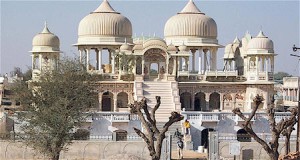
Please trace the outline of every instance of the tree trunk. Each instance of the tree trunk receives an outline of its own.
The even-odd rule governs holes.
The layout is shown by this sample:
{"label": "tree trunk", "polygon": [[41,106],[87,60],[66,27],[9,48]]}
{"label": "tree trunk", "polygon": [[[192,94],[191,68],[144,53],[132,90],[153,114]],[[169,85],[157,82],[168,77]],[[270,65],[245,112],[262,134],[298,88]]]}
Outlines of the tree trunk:
{"label": "tree trunk", "polygon": [[60,154],[60,152],[58,152],[54,155],[53,155],[51,159],[54,160],[59,160]]}
{"label": "tree trunk", "polygon": [[285,155],[287,155],[290,151],[290,134],[287,134],[285,140],[285,144],[286,146],[285,151]]}

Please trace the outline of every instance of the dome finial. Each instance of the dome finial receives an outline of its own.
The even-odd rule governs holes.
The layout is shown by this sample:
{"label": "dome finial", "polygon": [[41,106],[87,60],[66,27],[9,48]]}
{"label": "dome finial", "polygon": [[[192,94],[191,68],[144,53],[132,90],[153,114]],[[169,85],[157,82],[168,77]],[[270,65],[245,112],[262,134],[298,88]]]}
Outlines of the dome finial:
{"label": "dome finial", "polygon": [[48,28],[47,23],[47,21],[45,21],[44,24],[44,28],[41,33],[51,33]]}
{"label": "dome finial", "polygon": [[258,33],[257,38],[267,38],[264,34],[262,30],[260,30],[259,35]]}
{"label": "dome finial", "polygon": [[201,12],[197,7],[193,1],[194,0],[189,0],[189,1],[186,5],[181,12],[177,13],[180,14],[205,14]]}
{"label": "dome finial", "polygon": [[112,8],[110,4],[107,0],[103,0],[103,1],[99,7],[94,11],[91,13],[119,13],[117,12]]}

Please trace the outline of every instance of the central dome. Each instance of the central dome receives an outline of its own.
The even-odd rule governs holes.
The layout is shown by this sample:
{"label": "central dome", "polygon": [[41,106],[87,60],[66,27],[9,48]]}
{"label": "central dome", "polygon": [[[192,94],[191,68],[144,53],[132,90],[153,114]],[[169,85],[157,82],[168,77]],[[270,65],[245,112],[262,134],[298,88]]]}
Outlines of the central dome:
{"label": "central dome", "polygon": [[164,31],[164,35],[168,42],[168,39],[183,37],[197,38],[208,39],[216,39],[217,37],[217,27],[216,23],[213,19],[208,16],[207,16],[199,10],[192,0],[190,0],[187,4],[183,9],[183,10],[176,15],[172,17],[166,22]]}
{"label": "central dome", "polygon": [[94,11],[81,20],[79,24],[78,33],[78,45],[91,44],[111,44],[109,45],[118,44],[123,44],[126,38],[129,43],[132,43],[131,36],[132,38],[132,25],[129,19],[123,16],[118,12],[116,12],[106,0],[104,0],[100,6]]}

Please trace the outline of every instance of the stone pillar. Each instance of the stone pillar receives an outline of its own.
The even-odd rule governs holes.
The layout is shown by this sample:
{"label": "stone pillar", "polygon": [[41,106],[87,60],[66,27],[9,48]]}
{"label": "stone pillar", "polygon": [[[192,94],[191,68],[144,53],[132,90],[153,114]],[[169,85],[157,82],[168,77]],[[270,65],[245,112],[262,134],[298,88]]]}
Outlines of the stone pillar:
{"label": "stone pillar", "polygon": [[117,104],[117,94],[116,92],[113,96],[113,103],[114,101],[113,105],[114,105],[113,111],[116,112],[118,111]]}
{"label": "stone pillar", "polygon": [[[143,55],[142,57],[142,75],[144,75],[145,62],[144,57]],[[148,68],[148,70],[149,70],[149,69]]]}
{"label": "stone pillar", "polygon": [[169,58],[170,58],[168,54],[167,53],[166,59],[165,72],[166,75],[169,75]]}
{"label": "stone pillar", "polygon": [[236,69],[236,65],[235,60],[232,60],[232,70],[235,71]]}
{"label": "stone pillar", "polygon": [[89,70],[89,58],[90,52],[89,54],[89,49],[84,50],[86,51],[86,68],[88,72]]}
{"label": "stone pillar", "polygon": [[224,94],[222,93],[220,93],[220,106],[219,110],[222,110],[220,111],[224,110],[224,105],[223,98]]}
{"label": "stone pillar", "polygon": [[216,71],[217,69],[217,64],[216,66],[217,62],[216,64],[217,56],[216,49],[212,49],[210,53],[211,55],[211,62],[210,66],[211,64],[211,69],[212,71]]}
{"label": "stone pillar", "polygon": [[206,110],[207,110],[211,109],[209,107],[209,102],[210,94],[209,93],[205,93],[205,97],[206,105]]}
{"label": "stone pillar", "polygon": [[80,48],[79,53],[79,60],[81,64],[82,62],[82,50]]}
{"label": "stone pillar", "polygon": [[98,62],[99,56],[99,50],[97,49],[95,49],[96,55],[96,70],[100,70],[99,65],[99,60]]}
{"label": "stone pillar", "polygon": [[31,56],[32,60],[32,64],[31,67],[32,65],[32,70],[34,70],[36,65],[35,62],[35,55],[33,53]]}
{"label": "stone pillar", "polygon": [[274,57],[269,58],[271,59],[271,72],[274,73]]}
{"label": "stone pillar", "polygon": [[112,55],[111,50],[108,50],[109,54],[109,64],[112,64]]}
{"label": "stone pillar", "polygon": [[199,62],[198,71],[199,69],[198,74],[202,74],[202,51],[200,47],[199,50],[199,60],[198,60]]}
{"label": "stone pillar", "polygon": [[192,72],[195,72],[195,58],[196,60],[195,55],[196,51],[194,48],[192,51],[191,49],[192,55]]}
{"label": "stone pillar", "polygon": [[255,62],[256,66],[256,80],[259,80],[259,58],[260,57],[256,56],[256,64]]}
{"label": "stone pillar", "polygon": [[104,93],[98,93],[98,97],[99,107],[99,111],[102,111],[102,94]]}
{"label": "stone pillar", "polygon": [[111,56],[113,57],[111,57],[112,61],[111,64],[112,62],[112,74],[115,74],[115,52],[113,52]]}
{"label": "stone pillar", "polygon": [[204,54],[204,74],[207,70],[207,51],[209,50],[205,49],[203,50]]}
{"label": "stone pillar", "polygon": [[173,68],[172,75],[175,76],[176,74],[176,68],[177,70],[176,64],[177,60],[176,62],[176,57],[173,57]]}
{"label": "stone pillar", "polygon": [[102,48],[98,49],[98,61],[97,59],[98,63],[98,67],[100,72],[102,73],[102,49],[100,49]]}
{"label": "stone pillar", "polygon": [[43,55],[39,54],[39,70],[42,71],[42,56]]}
{"label": "stone pillar", "polygon": [[179,59],[179,63],[178,61],[179,67],[178,71],[182,71],[182,57],[178,57]]}
{"label": "stone pillar", "polygon": [[263,57],[262,56],[261,63],[262,61],[261,72],[264,72],[265,70],[265,59],[267,58]]}
{"label": "stone pillar", "polygon": [[191,94],[191,110],[194,111],[195,109],[195,103],[194,105],[195,99],[195,94]]}
{"label": "stone pillar", "polygon": [[186,57],[185,60],[186,64],[185,71],[189,72],[190,70],[190,64],[189,57]]}

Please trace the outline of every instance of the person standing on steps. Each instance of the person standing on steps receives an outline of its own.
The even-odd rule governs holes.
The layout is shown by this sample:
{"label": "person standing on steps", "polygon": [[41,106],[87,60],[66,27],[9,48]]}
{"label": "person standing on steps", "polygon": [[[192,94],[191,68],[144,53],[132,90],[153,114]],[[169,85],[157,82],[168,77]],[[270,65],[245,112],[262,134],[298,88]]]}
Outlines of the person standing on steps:
{"label": "person standing on steps", "polygon": [[184,123],[183,124],[183,125],[185,129],[185,133],[186,135],[190,134],[190,122],[186,119]]}
{"label": "person standing on steps", "polygon": [[174,137],[179,139],[183,137],[182,136],[181,131],[180,133],[177,127],[176,130],[174,134]]}
{"label": "person standing on steps", "polygon": [[181,138],[179,138],[177,142],[178,153],[179,159],[183,159],[183,150],[184,144]]}

